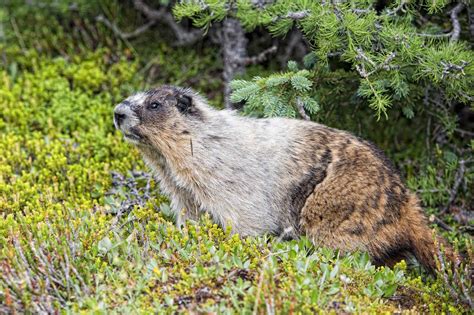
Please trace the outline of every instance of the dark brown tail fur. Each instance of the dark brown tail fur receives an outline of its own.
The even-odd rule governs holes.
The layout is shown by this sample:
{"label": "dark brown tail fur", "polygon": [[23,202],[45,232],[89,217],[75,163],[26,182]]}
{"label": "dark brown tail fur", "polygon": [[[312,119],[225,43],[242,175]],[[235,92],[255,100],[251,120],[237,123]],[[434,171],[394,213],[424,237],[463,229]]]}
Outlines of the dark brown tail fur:
{"label": "dark brown tail fur", "polygon": [[451,262],[455,266],[459,261],[459,259],[454,252],[452,248],[443,238],[434,235],[432,231],[429,227],[423,211],[419,205],[416,197],[412,196],[407,205],[406,216],[409,227],[406,231],[411,231],[409,238],[412,252],[418,261],[428,270],[433,274],[438,269],[435,256],[439,259],[438,252],[443,248],[446,259]]}

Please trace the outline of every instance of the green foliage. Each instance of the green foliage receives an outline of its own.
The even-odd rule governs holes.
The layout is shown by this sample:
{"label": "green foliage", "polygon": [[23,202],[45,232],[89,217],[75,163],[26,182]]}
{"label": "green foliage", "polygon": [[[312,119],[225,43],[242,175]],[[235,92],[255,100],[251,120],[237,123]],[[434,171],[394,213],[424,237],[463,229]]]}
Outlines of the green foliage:
{"label": "green foliage", "polygon": [[[442,151],[438,146],[435,150],[435,161],[420,173],[418,177],[411,177],[407,184],[415,191],[418,191],[426,206],[432,208],[441,204],[445,204],[449,201],[451,188],[454,184],[456,174],[460,166],[460,158],[453,152],[448,150]],[[468,187],[472,187],[474,180],[474,172],[471,165],[468,164],[467,170],[462,178],[462,184]],[[472,190],[467,190],[470,194],[474,193]]]}
{"label": "green foliage", "polygon": [[102,10],[111,16],[117,15],[120,1],[113,0],[109,1],[93,1],[81,0],[77,1],[63,0],[31,1],[27,3],[20,0],[5,0],[0,8],[0,29],[4,28],[4,38],[0,35],[0,43],[5,42],[10,44],[15,43],[17,47],[25,51],[31,48],[47,53],[51,52],[55,55],[69,56],[76,53],[89,51],[104,45],[121,50],[124,45],[110,30],[95,20],[98,11]]}
{"label": "green foliage", "polygon": [[[264,78],[256,77],[250,82],[243,80],[236,80],[232,82],[231,86],[234,91],[231,97],[231,101],[236,102],[246,101],[247,106],[246,110],[254,113],[262,113],[266,117],[275,117],[279,116],[296,117],[298,110],[299,102],[309,113],[314,114],[319,110],[319,106],[315,99],[308,96],[307,92],[311,89],[312,81],[311,73],[307,70],[298,70],[296,63],[290,61],[289,66],[290,71],[285,73],[277,73]],[[290,108],[288,104],[294,105]]]}
{"label": "green foliage", "polygon": [[228,5],[225,1],[215,0],[208,0],[204,8],[200,3],[195,2],[183,3],[179,3],[174,6],[173,11],[177,19],[180,20],[185,17],[191,16],[195,17],[194,22],[199,27],[203,28],[208,29],[212,22],[220,22],[226,17]]}
{"label": "green foliage", "polygon": [[[214,18],[214,1],[182,1],[174,9],[175,14],[181,18],[189,17],[200,27],[208,27],[214,21],[221,21],[225,15],[237,17],[248,31],[261,26],[266,27],[274,36],[284,36],[295,26],[301,30],[305,37],[312,45],[313,50],[306,59],[305,65],[312,77],[316,76],[315,66],[333,63],[335,55],[340,61],[348,62],[354,71],[348,78],[358,78],[359,84],[357,96],[367,100],[367,104],[374,110],[378,119],[383,113],[388,119],[387,110],[395,104],[406,103],[417,97],[417,88],[411,88],[415,85],[424,86],[433,85],[441,89],[449,99],[468,103],[474,96],[474,55],[471,49],[462,43],[446,42],[446,38],[436,41],[414,25],[413,20],[418,10],[415,1],[401,1],[384,10],[380,15],[376,14],[371,1],[356,1],[335,4],[304,0],[280,0],[264,6],[254,4],[249,0],[235,1],[221,1]],[[245,98],[250,109],[261,106],[251,100],[261,98],[268,100],[260,103],[271,103],[270,99],[275,93],[268,93],[267,89],[260,89],[254,98]],[[446,1],[427,1],[426,5],[428,10],[433,13],[442,9],[449,3]],[[290,116],[294,116],[294,109],[281,110],[279,102],[274,102],[275,110],[264,110],[271,115],[278,112]],[[308,99],[318,94],[318,85],[300,90]],[[399,106],[408,117],[415,115],[412,106]],[[287,95],[279,100],[292,100],[291,96]],[[234,99],[243,99],[239,93]],[[253,80],[262,82],[263,78]]]}

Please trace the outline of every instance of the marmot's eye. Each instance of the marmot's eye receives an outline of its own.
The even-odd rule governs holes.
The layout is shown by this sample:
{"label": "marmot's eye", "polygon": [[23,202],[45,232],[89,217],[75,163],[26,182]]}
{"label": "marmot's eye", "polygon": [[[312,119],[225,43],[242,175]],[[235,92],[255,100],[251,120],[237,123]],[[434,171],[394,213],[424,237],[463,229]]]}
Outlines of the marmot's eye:
{"label": "marmot's eye", "polygon": [[158,102],[153,102],[147,107],[150,109],[156,109],[160,107],[162,105]]}

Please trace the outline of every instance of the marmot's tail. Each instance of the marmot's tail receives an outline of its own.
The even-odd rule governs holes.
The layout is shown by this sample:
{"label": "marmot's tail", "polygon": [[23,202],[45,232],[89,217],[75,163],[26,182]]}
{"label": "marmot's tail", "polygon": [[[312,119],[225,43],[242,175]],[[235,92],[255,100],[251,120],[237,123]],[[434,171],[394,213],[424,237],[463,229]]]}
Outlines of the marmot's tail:
{"label": "marmot's tail", "polygon": [[459,263],[459,259],[454,252],[453,248],[441,237],[433,235],[432,231],[428,226],[427,221],[420,206],[419,206],[415,197],[413,196],[408,204],[409,208],[407,211],[408,220],[410,227],[406,230],[411,231],[409,238],[412,251],[418,261],[428,270],[433,274],[438,269],[436,261],[440,250],[443,248],[444,257],[442,258],[451,262],[453,267]]}

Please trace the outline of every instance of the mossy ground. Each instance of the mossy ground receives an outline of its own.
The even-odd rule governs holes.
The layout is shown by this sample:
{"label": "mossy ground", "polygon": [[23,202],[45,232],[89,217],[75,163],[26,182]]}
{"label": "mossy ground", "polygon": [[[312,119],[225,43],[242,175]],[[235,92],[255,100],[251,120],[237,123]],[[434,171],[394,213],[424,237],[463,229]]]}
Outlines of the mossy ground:
{"label": "mossy ground", "polygon": [[[456,314],[468,311],[465,305],[453,299],[442,279],[428,276],[417,267],[408,267],[404,261],[392,269],[373,266],[365,253],[341,255],[336,251],[313,247],[306,239],[282,241],[269,236],[242,238],[221,229],[206,218],[181,230],[174,227],[167,200],[159,194],[157,185],[148,175],[137,151],[125,142],[113,126],[112,111],[115,104],[135,89],[148,85],[143,64],[130,57],[126,47],[119,53],[103,48],[87,53],[79,53],[71,58],[55,57],[30,50],[9,49],[8,55],[15,63],[0,69],[0,235],[0,312],[27,311],[31,312],[59,310],[65,313],[173,313],[177,311],[221,313],[281,313],[350,312],[375,313],[407,311]],[[422,194],[425,205],[433,207],[448,198],[445,191],[456,169],[456,157],[440,150],[436,161],[425,163],[414,150],[405,151],[406,156],[396,156],[397,147],[386,140],[395,127],[414,124],[405,119],[379,133],[363,130],[395,158],[406,174],[411,189],[442,188],[439,193]],[[222,96],[214,91],[221,85],[216,75],[216,51],[209,49],[205,55],[197,55],[191,51],[172,49],[163,43],[153,63],[158,73],[153,80],[165,80],[169,83],[189,84],[209,96],[214,104],[219,104]],[[344,123],[353,113],[346,113],[327,121],[344,129]],[[463,247],[469,238],[453,231],[447,236]],[[446,182],[439,181],[435,168],[443,168]],[[397,137],[413,136],[399,131]]]}

